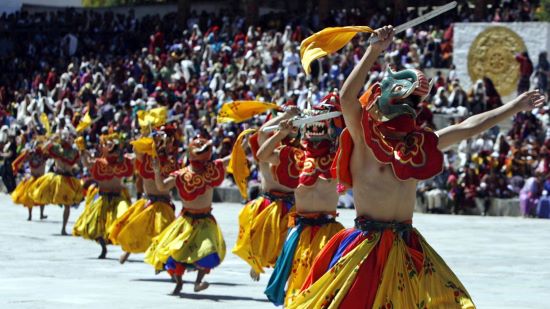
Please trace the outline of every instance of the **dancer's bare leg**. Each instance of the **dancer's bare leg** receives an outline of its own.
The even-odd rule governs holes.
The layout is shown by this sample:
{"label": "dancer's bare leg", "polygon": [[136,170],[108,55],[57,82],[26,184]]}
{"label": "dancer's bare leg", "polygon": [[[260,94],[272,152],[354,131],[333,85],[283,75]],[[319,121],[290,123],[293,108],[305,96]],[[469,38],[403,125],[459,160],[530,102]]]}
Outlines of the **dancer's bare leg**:
{"label": "dancer's bare leg", "polygon": [[41,205],[40,208],[40,219],[43,220],[43,219],[47,219],[47,215],[44,215],[44,213],[45,205]]}
{"label": "dancer's bare leg", "polygon": [[200,269],[198,269],[197,276],[195,284],[194,289],[195,292],[199,292],[208,288],[209,287],[209,283],[205,281],[203,281],[203,279],[206,273],[206,270]]}
{"label": "dancer's bare leg", "polygon": [[62,228],[61,235],[70,235],[66,232],[66,228],[70,213],[70,207],[69,205],[65,205],[64,207],[63,220],[63,224]]}
{"label": "dancer's bare leg", "polygon": [[28,217],[27,221],[31,221],[32,219],[32,207],[27,207],[28,209]]}
{"label": "dancer's bare leg", "polygon": [[182,289],[183,284],[182,275],[177,275],[176,274],[172,275],[173,278],[176,283],[176,285],[172,293],[170,294],[175,296],[179,295]]}
{"label": "dancer's bare leg", "polygon": [[129,258],[130,254],[129,252],[125,252],[120,256],[119,260],[120,264],[124,264],[127,260]]}
{"label": "dancer's bare leg", "polygon": [[102,250],[100,255],[99,255],[98,259],[104,259],[106,258],[107,250],[106,243],[103,237],[101,237],[97,239],[97,240],[100,245]]}
{"label": "dancer's bare leg", "polygon": [[259,281],[260,277],[260,274],[256,272],[253,268],[251,268],[249,273],[251,278],[252,278],[253,281]]}

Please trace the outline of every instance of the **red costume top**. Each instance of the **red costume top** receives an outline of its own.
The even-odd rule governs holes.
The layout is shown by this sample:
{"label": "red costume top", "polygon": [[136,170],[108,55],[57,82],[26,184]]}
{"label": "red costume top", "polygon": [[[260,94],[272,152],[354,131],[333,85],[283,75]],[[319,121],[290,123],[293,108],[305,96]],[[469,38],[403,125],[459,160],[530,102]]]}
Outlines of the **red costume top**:
{"label": "red costume top", "polygon": [[71,166],[77,163],[80,157],[78,151],[70,145],[50,144],[47,149],[47,153],[52,159],[59,160],[64,163]]}
{"label": "red costume top", "polygon": [[281,184],[290,188],[296,188],[300,186],[313,186],[316,182],[318,178],[325,179],[333,179],[330,169],[335,156],[334,152],[331,151],[331,141],[323,141],[316,147],[308,147],[306,143],[305,149],[289,146],[280,146],[277,150],[279,158],[279,164],[272,166],[272,173],[277,181]]}
{"label": "red costume top", "polygon": [[92,167],[90,172],[92,176],[95,180],[101,181],[105,181],[110,180],[114,178],[118,178],[129,177],[133,175],[133,167],[132,160],[126,157],[123,157],[122,161],[119,160],[119,156],[110,156],[106,158],[100,158],[96,159]]}
{"label": "red costume top", "polygon": [[222,160],[214,160],[216,161],[206,163],[200,172],[196,172],[191,170],[190,166],[185,167],[171,174],[171,175],[175,177],[176,187],[181,198],[186,201],[191,201],[204,194],[207,189],[219,186],[223,181],[225,177],[225,172],[224,165]]}
{"label": "red costume top", "polygon": [[[141,177],[145,179],[154,180],[155,178],[154,171],[152,165],[152,160],[151,156],[147,155],[143,155],[143,160],[136,160],[136,167]],[[178,166],[176,160],[173,159],[166,156],[159,156],[158,158],[160,162],[161,168],[161,175],[165,178],[169,176],[174,171],[178,170]]]}
{"label": "red costume top", "polygon": [[[388,75],[380,84],[373,85],[360,99],[363,108],[362,121],[363,135],[365,142],[380,163],[390,164],[396,177],[402,181],[411,178],[422,180],[430,178],[440,173],[443,168],[443,154],[438,148],[438,136],[429,128],[424,128],[416,125],[416,114],[409,104],[415,99],[421,102],[423,98],[429,91],[428,81],[420,71],[412,70],[406,70],[395,73],[389,70]],[[347,129],[341,133],[340,147],[337,154],[337,159],[333,165],[333,174],[338,176],[340,183],[352,187],[352,180],[350,166],[351,155],[354,145],[350,134]]]}

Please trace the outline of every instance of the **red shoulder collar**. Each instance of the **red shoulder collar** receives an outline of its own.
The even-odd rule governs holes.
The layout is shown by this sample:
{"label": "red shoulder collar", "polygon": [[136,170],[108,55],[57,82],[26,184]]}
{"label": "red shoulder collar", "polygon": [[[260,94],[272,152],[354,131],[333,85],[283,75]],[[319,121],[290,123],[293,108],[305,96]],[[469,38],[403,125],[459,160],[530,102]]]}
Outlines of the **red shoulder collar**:
{"label": "red shoulder collar", "polygon": [[[406,180],[410,178],[421,180],[430,178],[440,173],[443,168],[443,154],[438,148],[438,138],[436,134],[428,128],[420,128],[415,125],[414,120],[410,121],[403,119],[395,118],[389,122],[381,123],[373,120],[365,111],[362,118],[362,123],[365,141],[374,154],[377,160],[383,163],[390,164],[396,177],[401,180]],[[383,132],[406,132],[406,137],[399,139],[391,139],[384,136]]]}
{"label": "red shoulder collar", "polygon": [[205,193],[207,189],[219,186],[223,182],[225,175],[224,166],[222,160],[215,160],[215,161],[207,163],[203,171],[199,173],[192,171],[188,166],[171,174],[176,177],[176,187],[180,196],[183,200],[190,201]]}
{"label": "red shoulder collar", "polygon": [[114,178],[118,178],[129,177],[133,175],[133,169],[132,160],[126,157],[124,157],[122,162],[110,162],[105,158],[97,158],[90,172],[92,176],[95,180],[102,181],[110,180]]}
{"label": "red shoulder collar", "polygon": [[335,156],[333,152],[317,157],[308,157],[303,149],[290,146],[282,146],[278,148],[279,156],[279,164],[272,166],[272,172],[277,181],[283,185],[292,188],[296,188],[303,185],[306,186],[311,186],[315,184],[318,178],[325,179],[333,179],[330,169]]}
{"label": "red shoulder collar", "polygon": [[[143,160],[136,160],[136,166],[139,173],[142,178],[147,179],[155,179],[154,172],[152,166],[152,158],[148,155],[143,155]],[[163,156],[159,158],[161,166],[161,175],[164,177],[168,177],[170,174],[178,169],[178,166],[176,160],[168,157]]]}

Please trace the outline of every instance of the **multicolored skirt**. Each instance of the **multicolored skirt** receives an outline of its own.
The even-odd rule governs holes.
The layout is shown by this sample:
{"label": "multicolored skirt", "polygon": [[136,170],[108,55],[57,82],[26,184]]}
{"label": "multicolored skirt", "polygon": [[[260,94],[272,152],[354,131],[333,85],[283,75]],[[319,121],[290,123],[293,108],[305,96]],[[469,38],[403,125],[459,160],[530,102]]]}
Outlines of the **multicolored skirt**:
{"label": "multicolored skirt", "polygon": [[293,212],[294,200],[294,193],[285,193],[271,192],[263,194],[256,199],[251,201],[244,206],[240,212],[239,217],[239,232],[237,242],[232,252],[248,263],[256,273],[264,273],[264,267],[273,267],[283,247],[288,229],[288,221],[289,213]]}
{"label": "multicolored skirt", "polygon": [[[288,306],[299,293],[302,286],[317,255],[327,244],[332,237],[345,227],[335,221],[336,213],[324,213],[318,212],[316,213],[305,213],[301,214],[293,213],[291,217],[290,228],[281,253],[277,261],[265,292],[264,292],[270,301],[276,305],[283,305]],[[287,289],[285,292],[285,285]]]}
{"label": "multicolored skirt", "polygon": [[30,194],[33,190],[35,182],[38,178],[32,176],[28,176],[19,183],[15,189],[11,194],[12,200],[14,204],[21,205],[27,207],[37,206],[41,204],[35,203]]}
{"label": "multicolored skirt", "polygon": [[145,255],[145,262],[152,264],[157,272],[164,269],[171,274],[182,275],[185,270],[191,268],[196,269],[209,270],[219,265],[224,259],[226,252],[226,245],[221,231],[215,219],[211,213],[211,208],[197,210],[189,209],[183,209],[179,217],[159,235],[153,239],[152,243]]}
{"label": "multicolored skirt", "polygon": [[110,232],[109,239],[113,244],[120,244],[123,250],[130,253],[144,253],[151,244],[152,239],[158,235],[175,220],[175,208],[168,196],[154,196],[150,195],[137,201],[119,218],[113,224]]}
{"label": "multicolored skirt", "polygon": [[462,284],[442,259],[412,225],[410,221],[401,223],[372,221],[364,217],[360,217],[355,220],[355,228],[347,229],[335,235],[318,256],[300,293],[288,308],[427,308],[476,308],[469,295]]}
{"label": "multicolored skirt", "polygon": [[56,205],[63,205],[68,206],[77,205],[83,200],[83,191],[81,182],[78,178],[68,175],[63,175],[55,173],[47,173],[36,180],[33,184],[33,188],[30,193],[30,197],[36,204],[43,205],[51,204]]}
{"label": "multicolored skirt", "polygon": [[85,209],[75,223],[73,230],[73,236],[81,236],[86,239],[95,240],[102,238],[108,240],[114,222],[124,214],[129,209],[130,199],[127,190],[118,193],[102,192],[95,186],[91,186],[87,191]]}

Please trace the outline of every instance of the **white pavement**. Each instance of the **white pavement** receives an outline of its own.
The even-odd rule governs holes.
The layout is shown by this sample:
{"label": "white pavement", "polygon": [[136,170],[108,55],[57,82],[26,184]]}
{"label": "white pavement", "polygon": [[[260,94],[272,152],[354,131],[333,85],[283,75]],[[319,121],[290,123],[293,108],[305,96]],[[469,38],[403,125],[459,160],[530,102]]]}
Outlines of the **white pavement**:
{"label": "white pavement", "polygon": [[[35,219],[31,222],[26,221],[27,211],[23,208],[14,206],[8,196],[0,194],[0,308],[216,308],[274,308],[264,299],[263,290],[268,280],[268,275],[263,275],[260,282],[252,282],[248,276],[248,265],[230,252],[234,244],[238,230],[237,217],[241,204],[214,204],[214,213],[223,230],[228,248],[228,254],[220,267],[205,278],[211,283],[210,289],[194,294],[191,284],[185,284],[180,297],[168,296],[173,287],[165,272],[155,277],[152,267],[142,262],[143,255],[133,255],[125,265],[120,265],[117,260],[121,252],[120,247],[109,247],[108,260],[96,260],[100,247],[93,242],[74,237],[62,237],[60,233],[62,210],[55,206],[46,206],[47,220],[40,222],[38,218],[38,209],[33,210]],[[479,308],[550,308],[550,221],[504,217],[475,217],[415,214],[414,224],[451,267],[466,287]],[[352,225],[354,214],[352,210],[341,210],[339,220],[347,227]],[[69,231],[81,210],[83,206],[71,213]],[[188,282],[193,281],[196,273],[188,273],[184,278]]]}

